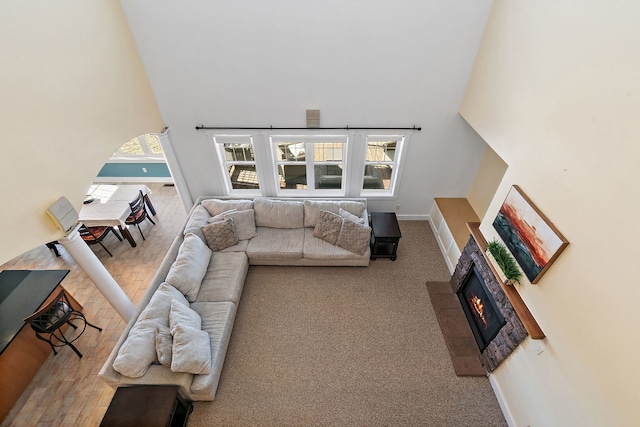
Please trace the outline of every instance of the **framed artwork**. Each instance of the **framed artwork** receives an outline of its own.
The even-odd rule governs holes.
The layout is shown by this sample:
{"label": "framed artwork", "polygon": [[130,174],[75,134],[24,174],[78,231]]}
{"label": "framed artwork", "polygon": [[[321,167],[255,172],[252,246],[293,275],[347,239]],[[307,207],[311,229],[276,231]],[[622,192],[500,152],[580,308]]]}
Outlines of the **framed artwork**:
{"label": "framed artwork", "polygon": [[507,195],[493,223],[494,227],[519,264],[525,274],[531,283],[537,283],[569,243],[553,225],[536,207],[517,185],[513,185]]}

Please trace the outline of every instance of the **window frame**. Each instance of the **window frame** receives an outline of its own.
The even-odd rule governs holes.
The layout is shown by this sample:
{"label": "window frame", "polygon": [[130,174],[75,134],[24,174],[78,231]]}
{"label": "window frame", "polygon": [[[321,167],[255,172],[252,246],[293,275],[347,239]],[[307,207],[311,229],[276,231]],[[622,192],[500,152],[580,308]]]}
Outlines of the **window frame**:
{"label": "window frame", "polygon": [[[261,195],[264,178],[260,173],[256,151],[256,147],[254,139],[251,134],[213,134],[212,138],[220,165],[226,192],[227,195],[257,196]],[[229,174],[229,166],[252,166],[255,168],[258,184],[258,188],[234,188],[233,183]],[[227,144],[249,144],[253,153],[253,160],[228,160],[226,154],[225,149]]]}
{"label": "window frame", "polygon": [[[113,154],[107,162],[108,163],[165,163],[166,161],[163,149],[160,143],[160,139],[158,134],[143,134],[131,139],[120,146]],[[127,154],[122,152],[122,146],[135,139],[137,139],[143,151],[143,154]],[[156,154],[152,152],[147,140],[149,136],[154,137],[158,140],[158,144],[160,148],[161,152],[162,153]]]}
{"label": "window frame", "polygon": [[[399,187],[399,179],[401,175],[401,170],[404,165],[403,158],[404,153],[409,136],[400,134],[368,133],[364,136],[363,147],[364,152],[362,158],[363,162],[362,169],[362,181],[360,184],[360,196],[370,198],[382,198],[397,197],[397,190]],[[388,165],[392,166],[392,170],[388,189],[364,189],[365,170],[367,166],[378,166],[380,165]],[[389,161],[381,160],[377,160],[373,161],[367,160],[367,155],[369,142],[386,142],[396,140],[396,145],[393,160]]]}
{"label": "window frame", "polygon": [[[339,134],[296,134],[269,134],[268,141],[272,155],[272,161],[276,192],[277,196],[292,197],[344,197],[347,192],[349,135],[345,133]],[[306,189],[293,189],[281,188],[279,168],[290,165],[300,165],[305,164],[306,176]],[[315,166],[339,166],[342,170],[340,188],[334,189],[328,189],[316,188]],[[305,144],[305,161],[281,160],[277,144],[285,142],[300,143]],[[341,154],[343,160],[337,161],[316,160],[315,144],[324,143],[342,143]]]}

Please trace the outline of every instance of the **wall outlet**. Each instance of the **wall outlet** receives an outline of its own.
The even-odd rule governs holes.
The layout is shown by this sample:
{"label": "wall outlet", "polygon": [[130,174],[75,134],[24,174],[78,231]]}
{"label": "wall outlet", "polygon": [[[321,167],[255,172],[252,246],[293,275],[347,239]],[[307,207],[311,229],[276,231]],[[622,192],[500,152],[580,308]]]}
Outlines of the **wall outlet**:
{"label": "wall outlet", "polygon": [[537,355],[541,355],[544,351],[544,350],[541,344],[537,344],[535,348],[535,351]]}

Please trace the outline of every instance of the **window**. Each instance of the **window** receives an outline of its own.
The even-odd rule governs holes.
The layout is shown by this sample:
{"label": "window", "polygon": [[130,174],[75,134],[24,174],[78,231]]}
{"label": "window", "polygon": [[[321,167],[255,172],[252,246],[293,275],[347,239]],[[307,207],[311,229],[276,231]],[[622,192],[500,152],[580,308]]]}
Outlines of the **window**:
{"label": "window", "polygon": [[382,190],[388,192],[393,192],[395,185],[401,150],[404,136],[368,136],[367,135],[363,183],[362,187],[363,191],[372,190]]}
{"label": "window", "polygon": [[345,191],[345,155],[347,143],[347,136],[272,136],[271,141],[274,152],[278,192],[286,192],[290,190],[305,190],[309,192],[326,190],[338,194],[343,195]]}
{"label": "window", "polygon": [[145,134],[134,138],[122,145],[114,154],[111,158],[122,159],[139,160],[142,158],[157,158],[164,159],[163,152],[157,135],[151,134]]}
{"label": "window", "polygon": [[260,188],[253,145],[252,137],[248,135],[215,135],[214,140],[222,157],[223,167],[229,179],[227,181],[228,190],[256,190]]}
{"label": "window", "polygon": [[251,131],[230,129],[223,134],[209,133],[223,173],[219,176],[224,179],[225,195],[303,197],[352,197],[387,198],[396,197],[402,162],[400,157],[411,135],[410,131],[402,135],[391,133],[384,135],[384,130],[372,135],[361,129],[356,130],[336,131],[330,135],[322,135],[315,131],[306,132],[302,130],[288,134],[265,129]]}

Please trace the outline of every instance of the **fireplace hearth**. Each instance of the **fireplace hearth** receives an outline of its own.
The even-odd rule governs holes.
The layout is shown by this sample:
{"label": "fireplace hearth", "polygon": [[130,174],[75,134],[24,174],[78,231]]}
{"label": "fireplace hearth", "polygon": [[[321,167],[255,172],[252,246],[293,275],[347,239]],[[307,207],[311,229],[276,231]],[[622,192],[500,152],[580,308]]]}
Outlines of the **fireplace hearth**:
{"label": "fireplace hearth", "polygon": [[[499,366],[528,335],[526,330],[483,255],[474,238],[471,236],[460,257],[450,281],[450,285],[453,292],[459,295],[468,279],[472,280],[475,275],[484,286],[483,289],[491,299],[483,300],[483,309],[485,313],[485,320],[487,315],[486,310],[495,309],[495,313],[503,318],[504,323],[495,334],[491,332],[485,334],[486,345],[478,344],[481,350],[480,361],[487,371],[491,372]],[[469,322],[471,329],[474,330],[474,320]],[[472,311],[471,316],[467,315],[467,319],[474,316]]]}

